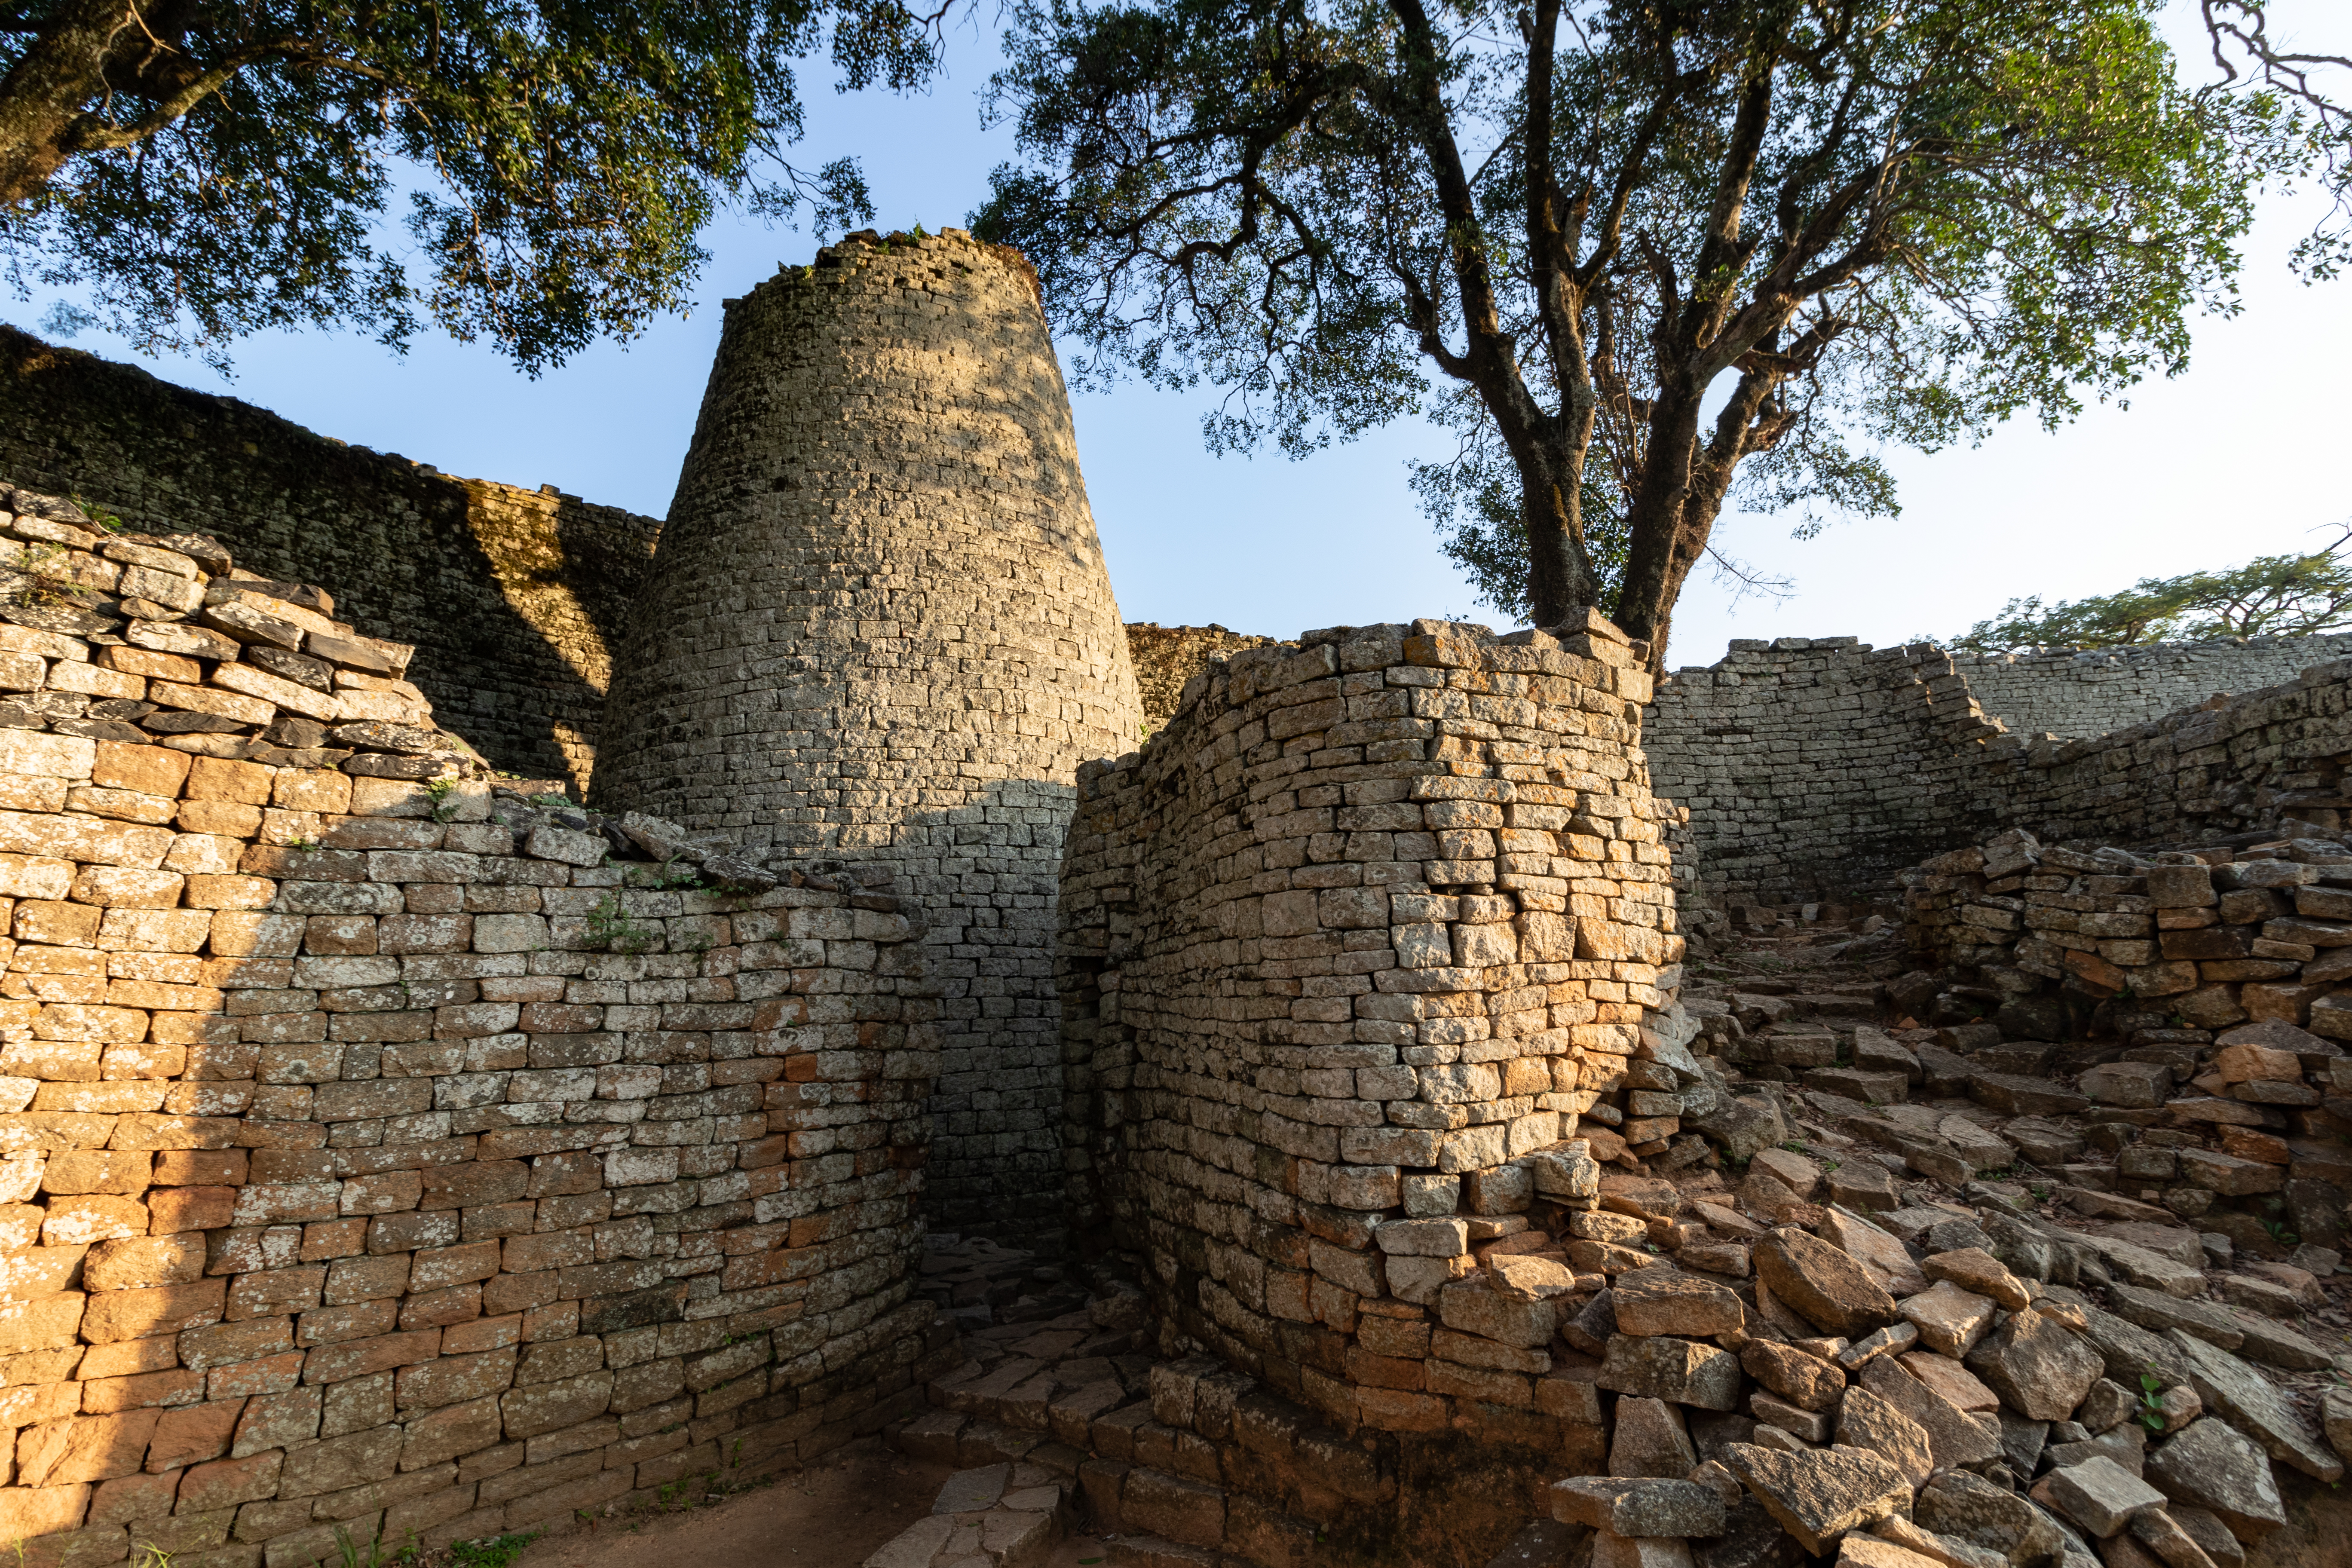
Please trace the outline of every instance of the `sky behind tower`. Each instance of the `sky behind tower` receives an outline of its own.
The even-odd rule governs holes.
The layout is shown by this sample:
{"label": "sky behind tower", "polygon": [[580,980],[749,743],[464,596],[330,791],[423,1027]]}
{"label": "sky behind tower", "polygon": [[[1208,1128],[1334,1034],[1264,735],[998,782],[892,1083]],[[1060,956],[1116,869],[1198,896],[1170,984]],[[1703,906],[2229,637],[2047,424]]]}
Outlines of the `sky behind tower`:
{"label": "sky behind tower", "polygon": [[[1844,521],[1800,542],[1788,517],[1726,515],[1717,544],[1763,575],[1790,579],[1786,596],[1740,595],[1731,582],[1696,574],[1675,616],[1670,664],[1713,663],[1731,637],[1853,635],[1879,645],[1960,631],[2023,594],[2055,598],[2113,591],[2134,581],[2317,546],[2352,515],[2344,482],[2343,365],[2352,357],[2352,279],[2308,287],[2288,270],[2286,253],[2314,218],[2313,197],[2272,194],[2248,245],[2242,313],[2200,323],[2189,371],[2137,390],[2128,409],[2100,405],[2055,433],[2017,422],[1973,449],[1887,455],[1905,506],[1901,518]],[[1295,463],[1274,452],[1218,459],[1203,451],[1199,423],[1214,389],[1174,395],[1130,384],[1076,399],[1080,458],[1125,617],[1287,635],[1313,626],[1444,615],[1499,624],[1445,559],[1406,484],[1408,458],[1444,456],[1451,437],[1412,420]],[[688,318],[663,320],[630,346],[602,344],[533,382],[486,347],[425,336],[404,359],[359,334],[278,333],[246,341],[226,386],[196,361],[143,358],[99,331],[74,339],[76,347],[142,364],[168,381],[244,398],[327,435],[428,462],[450,472],[562,489],[657,516],[667,510],[718,337],[721,301],[814,250],[809,233],[726,216],[706,237],[713,254]],[[985,195],[988,169],[1013,153],[1008,127],[982,128],[979,95],[997,58],[992,36],[953,34],[946,75],[921,97],[812,92],[798,162],[812,165],[849,152],[864,160],[882,229],[960,225]],[[35,332],[52,298],[39,293],[0,312]]]}

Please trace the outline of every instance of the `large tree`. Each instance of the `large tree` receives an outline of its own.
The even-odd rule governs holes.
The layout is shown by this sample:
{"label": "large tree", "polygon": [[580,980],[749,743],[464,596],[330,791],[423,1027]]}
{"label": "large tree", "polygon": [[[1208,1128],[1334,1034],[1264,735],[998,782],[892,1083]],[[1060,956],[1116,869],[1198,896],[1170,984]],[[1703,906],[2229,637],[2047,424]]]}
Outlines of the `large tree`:
{"label": "large tree", "polygon": [[2053,422],[2186,361],[2192,316],[2231,307],[2236,250],[2256,186],[2306,149],[2275,93],[2200,94],[2180,83],[2147,0],[1532,0],[1516,9],[1478,0],[1020,0],[994,101],[1016,121],[1024,162],[1000,169],[976,226],[1028,252],[1084,377],[1133,370],[1166,384],[1203,377],[1229,390],[1209,429],[1213,445],[1273,438],[1296,451],[1423,408],[1460,431],[1460,456],[1419,476],[1425,500],[1467,517],[1455,548],[1500,605],[1547,625],[1596,603],[1662,658],[1673,605],[1739,483],[1761,504],[1893,512],[1893,489],[1871,450],[1885,440],[1934,447],[2028,409]]}
{"label": "large tree", "polygon": [[[802,126],[793,61],[828,48],[843,82],[912,86],[934,67],[934,23],[897,0],[29,0],[0,6],[0,231],[19,282],[86,289],[100,319],[146,347],[209,351],[259,327],[344,321],[400,342],[428,318],[461,338],[487,337],[534,373],[602,335],[630,336],[656,313],[680,307],[705,257],[697,231],[727,201],[777,214],[811,201],[830,223],[871,216],[856,165],[845,160],[803,171],[782,157]],[[413,267],[383,231],[397,205],[419,253]]]}

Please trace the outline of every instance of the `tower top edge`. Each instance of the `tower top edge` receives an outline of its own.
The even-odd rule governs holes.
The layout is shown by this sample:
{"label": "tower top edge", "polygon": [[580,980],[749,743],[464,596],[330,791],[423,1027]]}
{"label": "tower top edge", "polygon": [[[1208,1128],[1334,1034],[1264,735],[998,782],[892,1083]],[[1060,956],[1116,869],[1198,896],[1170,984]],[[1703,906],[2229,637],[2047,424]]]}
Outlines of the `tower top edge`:
{"label": "tower top edge", "polygon": [[977,238],[967,228],[947,227],[934,233],[913,232],[897,231],[885,235],[872,229],[855,230],[831,245],[819,247],[811,264],[781,263],[774,274],[753,287],[745,296],[725,299],[721,305],[728,310],[748,303],[766,290],[812,283],[824,272],[841,270],[853,271],[898,251],[912,251],[934,257],[950,258],[966,266],[990,265],[1002,268],[1025,282],[1042,310],[1042,282],[1034,265],[1018,248]]}

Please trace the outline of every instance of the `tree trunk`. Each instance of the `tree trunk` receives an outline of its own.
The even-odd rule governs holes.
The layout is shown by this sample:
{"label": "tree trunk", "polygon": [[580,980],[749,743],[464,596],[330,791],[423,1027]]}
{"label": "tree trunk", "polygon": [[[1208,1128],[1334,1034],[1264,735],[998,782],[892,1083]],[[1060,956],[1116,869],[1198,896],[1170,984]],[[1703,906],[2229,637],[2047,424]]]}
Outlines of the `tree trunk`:
{"label": "tree trunk", "polygon": [[1579,466],[1538,450],[1520,459],[1518,466],[1522,480],[1522,510],[1529,553],[1529,596],[1532,626],[1549,626],[1566,620],[1577,608],[1592,603],[1597,596],[1587,554],[1582,547]]}
{"label": "tree trunk", "polygon": [[1663,632],[1687,565],[1675,569],[1696,453],[1700,396],[1689,388],[1678,384],[1661,389],[1652,409],[1642,478],[1628,503],[1629,556],[1612,619],[1631,638],[1651,642],[1654,659],[1662,657]]}
{"label": "tree trunk", "polygon": [[17,206],[37,196],[74,153],[73,135],[86,107],[104,91],[106,60],[126,28],[145,42],[124,0],[67,0],[0,84],[0,202]]}

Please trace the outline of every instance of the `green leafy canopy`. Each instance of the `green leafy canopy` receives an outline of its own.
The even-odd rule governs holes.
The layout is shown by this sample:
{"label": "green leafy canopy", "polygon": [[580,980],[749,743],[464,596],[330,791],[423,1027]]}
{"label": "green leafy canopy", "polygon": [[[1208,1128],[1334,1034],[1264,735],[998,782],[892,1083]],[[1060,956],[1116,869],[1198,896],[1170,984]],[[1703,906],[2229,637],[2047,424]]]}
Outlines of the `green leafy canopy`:
{"label": "green leafy canopy", "polygon": [[1021,161],[998,169],[974,227],[1030,255],[1082,384],[1131,374],[1165,387],[1210,383],[1226,394],[1205,425],[1213,449],[1271,441],[1296,455],[1421,412],[1458,433],[1457,458],[1417,471],[1414,487],[1492,605],[1540,620],[1597,602],[1660,655],[1673,605],[1727,503],[1795,512],[1801,529],[1838,515],[1898,512],[1879,449],[1968,441],[2019,413],[2053,424],[2186,363],[2194,316],[2230,310],[2253,192],[2314,156],[2306,126],[2269,89],[2202,94],[2183,84],[2156,28],[2156,0],[1545,0],[1520,7],[1468,0],[1019,0],[992,105],[1016,123]]}
{"label": "green leafy canopy", "polygon": [[[429,320],[462,340],[487,338],[534,374],[604,335],[627,339],[656,314],[681,310],[707,254],[696,236],[723,203],[777,216],[809,205],[821,229],[871,217],[866,188],[854,161],[803,171],[782,156],[803,125],[793,61],[826,51],[845,86],[918,84],[936,65],[934,24],[893,0],[434,0],[425,3],[159,0],[132,14],[118,0],[37,0],[0,16],[0,235],[15,285],[83,289],[94,308],[58,323],[102,321],[145,350],[199,351],[224,367],[223,344],[257,329],[351,322],[400,345]],[[394,214],[415,247],[413,260],[384,232]]]}

